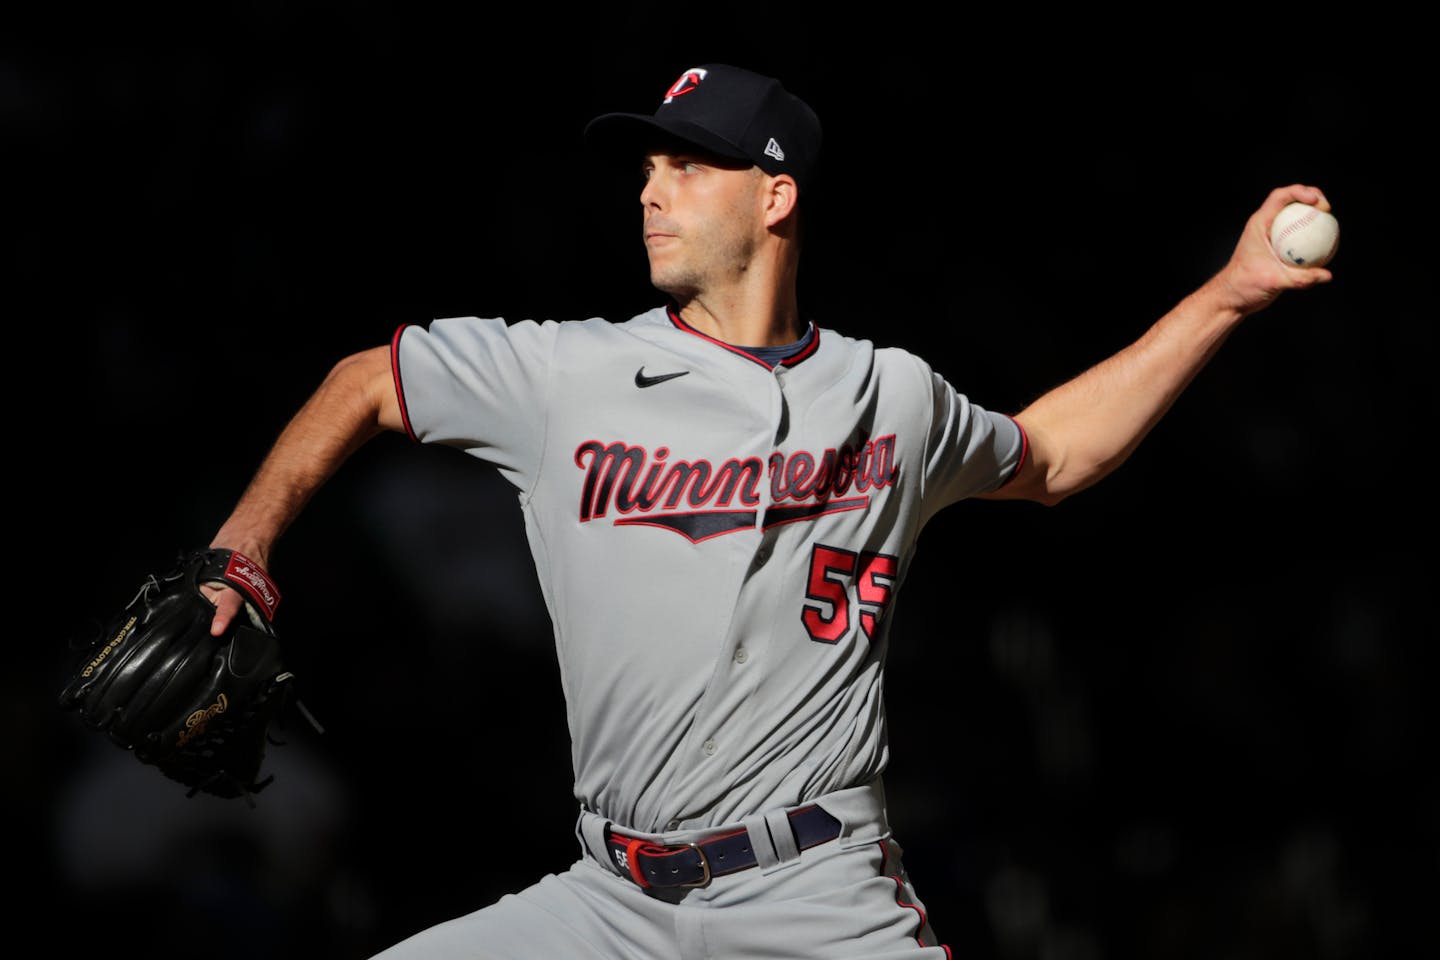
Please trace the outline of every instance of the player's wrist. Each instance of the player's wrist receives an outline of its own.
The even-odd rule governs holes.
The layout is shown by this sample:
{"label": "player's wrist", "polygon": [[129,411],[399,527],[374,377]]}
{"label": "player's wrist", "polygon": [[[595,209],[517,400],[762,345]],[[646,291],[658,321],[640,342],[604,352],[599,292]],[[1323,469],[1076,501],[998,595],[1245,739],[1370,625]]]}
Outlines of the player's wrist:
{"label": "player's wrist", "polygon": [[270,571],[270,556],[273,542],[253,535],[245,535],[222,528],[210,542],[209,548],[228,550],[245,558],[266,572]]}
{"label": "player's wrist", "polygon": [[1223,329],[1228,329],[1267,304],[1273,297],[1266,297],[1232,264],[1219,272],[1182,302],[1182,312],[1209,325],[1217,325]]}

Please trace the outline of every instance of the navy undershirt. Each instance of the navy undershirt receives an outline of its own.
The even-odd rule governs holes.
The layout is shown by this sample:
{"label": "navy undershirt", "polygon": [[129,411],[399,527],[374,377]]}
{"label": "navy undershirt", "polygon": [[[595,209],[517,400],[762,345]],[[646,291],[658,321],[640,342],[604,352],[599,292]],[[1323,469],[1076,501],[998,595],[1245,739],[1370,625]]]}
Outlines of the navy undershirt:
{"label": "navy undershirt", "polygon": [[814,337],[814,325],[807,325],[806,332],[802,338],[790,344],[771,347],[736,347],[772,367],[791,357],[807,347]]}

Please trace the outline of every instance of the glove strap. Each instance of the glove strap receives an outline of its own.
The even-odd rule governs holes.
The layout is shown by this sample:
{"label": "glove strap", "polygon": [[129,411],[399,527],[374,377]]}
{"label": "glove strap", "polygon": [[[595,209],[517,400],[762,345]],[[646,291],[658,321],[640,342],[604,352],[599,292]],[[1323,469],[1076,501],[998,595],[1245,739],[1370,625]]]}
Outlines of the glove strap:
{"label": "glove strap", "polygon": [[218,548],[205,551],[205,558],[198,575],[199,582],[220,580],[236,588],[246,595],[263,615],[267,622],[272,622],[281,597],[275,583],[259,565],[239,552]]}

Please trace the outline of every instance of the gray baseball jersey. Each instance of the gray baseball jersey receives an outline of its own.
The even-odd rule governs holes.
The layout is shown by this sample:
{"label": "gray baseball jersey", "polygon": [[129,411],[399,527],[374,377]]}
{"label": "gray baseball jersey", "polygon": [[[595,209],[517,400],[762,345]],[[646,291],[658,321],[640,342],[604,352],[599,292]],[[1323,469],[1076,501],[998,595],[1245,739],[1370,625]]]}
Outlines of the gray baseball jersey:
{"label": "gray baseball jersey", "polygon": [[815,327],[807,348],[774,367],[696,331],[663,306],[616,324],[605,320],[524,322],[458,317],[399,328],[391,355],[406,430],[415,441],[452,445],[493,464],[515,485],[554,634],[568,715],[576,798],[584,809],[639,831],[662,832],[720,825],[876,780],[888,762],[882,670],[894,605],[923,525],[942,506],[1000,487],[1024,459],[1024,434],[1010,417],[979,408],[911,353]]}

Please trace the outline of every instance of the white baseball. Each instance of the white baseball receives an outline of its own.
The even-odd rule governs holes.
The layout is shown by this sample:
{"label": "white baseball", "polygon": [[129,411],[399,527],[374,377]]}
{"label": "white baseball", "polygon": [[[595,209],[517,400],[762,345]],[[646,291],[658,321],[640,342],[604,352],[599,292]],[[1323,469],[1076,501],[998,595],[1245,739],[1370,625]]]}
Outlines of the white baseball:
{"label": "white baseball", "polygon": [[1275,252],[1290,265],[1302,267],[1318,267],[1326,265],[1334,256],[1338,248],[1339,228],[1337,219],[1330,213],[1306,203],[1291,202],[1278,213],[1271,226],[1270,239]]}

